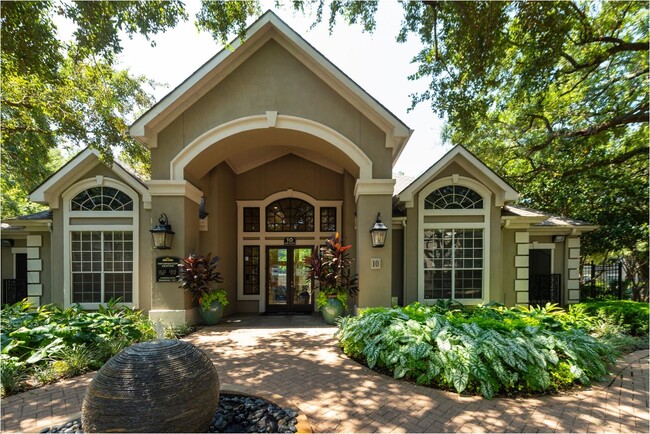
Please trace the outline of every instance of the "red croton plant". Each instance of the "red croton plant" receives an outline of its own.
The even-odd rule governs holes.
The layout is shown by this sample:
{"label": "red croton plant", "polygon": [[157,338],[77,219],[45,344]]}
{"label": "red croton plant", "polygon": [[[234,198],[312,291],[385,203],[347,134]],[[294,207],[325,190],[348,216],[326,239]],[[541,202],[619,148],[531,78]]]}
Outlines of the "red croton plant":
{"label": "red croton plant", "polygon": [[354,296],[358,293],[358,275],[351,275],[351,267],[353,259],[350,256],[349,251],[352,245],[344,245],[338,232],[326,240],[325,246],[319,247],[313,247],[310,257],[306,258],[305,262],[309,268],[308,278],[313,278],[318,282],[320,291],[329,294],[335,294],[344,293]]}
{"label": "red croton plant", "polygon": [[182,259],[182,263],[179,266],[181,271],[180,276],[181,288],[192,294],[194,298],[203,303],[205,297],[214,292],[213,283],[223,283],[221,273],[216,270],[220,258],[216,256],[212,257],[210,252],[206,256],[191,254],[188,258]]}

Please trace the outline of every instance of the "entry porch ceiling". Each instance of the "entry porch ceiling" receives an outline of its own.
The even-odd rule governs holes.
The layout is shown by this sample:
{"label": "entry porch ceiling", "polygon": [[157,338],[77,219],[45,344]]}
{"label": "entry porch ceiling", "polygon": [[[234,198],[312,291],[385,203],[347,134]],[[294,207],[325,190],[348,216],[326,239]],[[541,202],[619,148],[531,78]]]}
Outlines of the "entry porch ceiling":
{"label": "entry porch ceiling", "polygon": [[272,129],[248,130],[215,143],[190,162],[185,168],[185,174],[197,179],[201,178],[224,160],[236,174],[240,174],[265,164],[288,154],[293,154],[333,171],[340,173],[346,170],[355,177],[359,178],[359,167],[341,150],[324,140],[306,133],[294,130]]}

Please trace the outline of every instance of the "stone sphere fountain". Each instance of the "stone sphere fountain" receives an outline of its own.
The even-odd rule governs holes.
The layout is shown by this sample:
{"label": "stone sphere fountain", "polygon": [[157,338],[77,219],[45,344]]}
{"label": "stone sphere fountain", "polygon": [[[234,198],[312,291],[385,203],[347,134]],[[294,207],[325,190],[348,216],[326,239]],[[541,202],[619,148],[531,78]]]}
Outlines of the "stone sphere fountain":
{"label": "stone sphere fountain", "polygon": [[91,383],[83,401],[81,419],[84,432],[207,432],[219,401],[219,381],[217,371],[208,357],[195,346],[184,341],[159,339],[133,345],[110,359],[99,371]]}

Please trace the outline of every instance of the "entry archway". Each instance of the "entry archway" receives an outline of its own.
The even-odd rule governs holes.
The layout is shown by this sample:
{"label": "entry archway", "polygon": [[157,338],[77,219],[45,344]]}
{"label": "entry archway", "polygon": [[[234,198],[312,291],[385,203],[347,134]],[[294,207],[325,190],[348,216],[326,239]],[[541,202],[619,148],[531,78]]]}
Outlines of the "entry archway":
{"label": "entry archway", "polygon": [[[286,115],[279,115],[275,112],[267,112],[267,114],[240,118],[220,125],[207,131],[188,144],[170,163],[170,180],[184,180],[184,171],[187,166],[204,152],[221,141],[238,134],[254,130],[270,129],[299,131],[321,139],[343,153],[358,169],[359,179],[372,179],[372,161],[355,143],[330,127],[308,119]],[[219,156],[224,160],[228,157],[225,154]]]}

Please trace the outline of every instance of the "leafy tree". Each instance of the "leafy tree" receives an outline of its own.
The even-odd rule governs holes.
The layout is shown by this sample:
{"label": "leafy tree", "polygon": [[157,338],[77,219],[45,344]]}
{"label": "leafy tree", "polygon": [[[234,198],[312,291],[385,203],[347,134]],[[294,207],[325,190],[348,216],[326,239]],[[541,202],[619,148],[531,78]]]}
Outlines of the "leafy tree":
{"label": "leafy tree", "polygon": [[[610,252],[627,256],[630,269],[640,270],[636,298],[647,298],[648,266],[648,83],[648,2],[575,1],[552,2],[509,1],[499,2],[445,2],[429,1],[404,3],[404,22],[397,39],[404,42],[410,33],[419,37],[424,47],[414,60],[419,69],[412,79],[431,79],[428,91],[412,96],[414,105],[428,101],[436,113],[447,118],[443,138],[451,143],[462,143],[516,187],[524,196],[522,204],[596,223],[602,228],[584,237],[584,251],[589,254]],[[373,30],[377,2],[334,1],[330,3],[330,30],[339,15],[350,23],[359,21],[366,30]]]}
{"label": "leafy tree", "polygon": [[[50,160],[53,150],[63,147],[90,146],[100,150],[105,159],[112,160],[112,146],[121,149],[127,159],[144,165],[147,171],[148,152],[127,134],[129,117],[151,105],[153,100],[143,87],[155,84],[143,77],[135,77],[114,67],[115,55],[121,51],[119,33],[151,35],[173,26],[186,16],[181,2],[106,2],[4,1],[0,10],[2,78],[1,138],[2,146],[2,218],[39,210],[26,201],[27,194],[57,168]],[[76,27],[72,42],[61,41],[54,20],[55,15],[71,20]]]}

